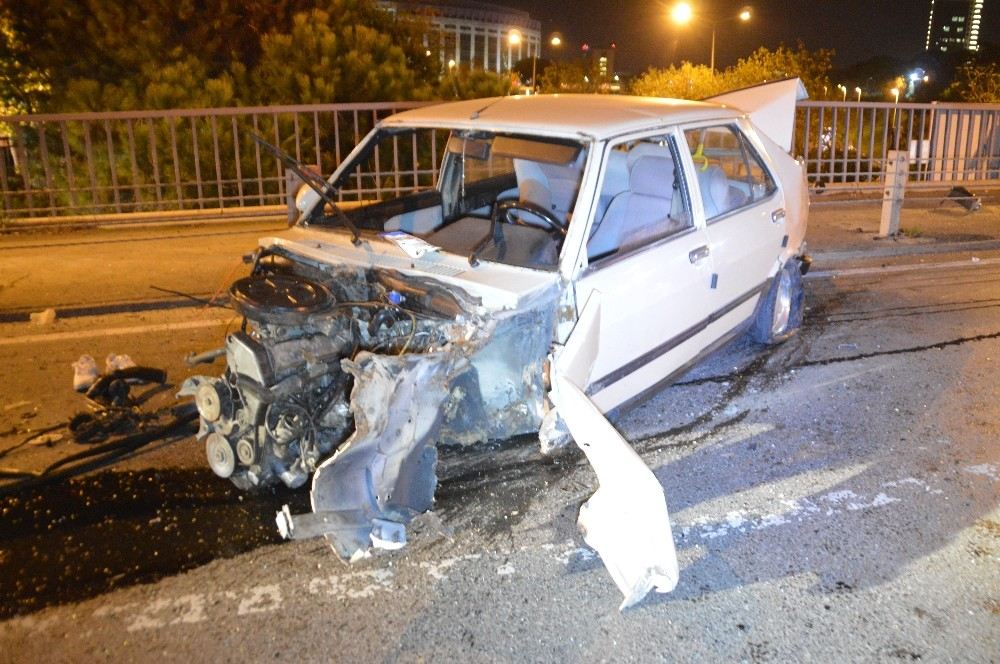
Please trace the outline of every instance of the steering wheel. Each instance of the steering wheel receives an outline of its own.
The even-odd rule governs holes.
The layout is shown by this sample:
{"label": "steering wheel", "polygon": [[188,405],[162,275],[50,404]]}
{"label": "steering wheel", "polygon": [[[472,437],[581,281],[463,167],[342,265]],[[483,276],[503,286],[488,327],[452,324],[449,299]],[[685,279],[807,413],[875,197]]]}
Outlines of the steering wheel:
{"label": "steering wheel", "polygon": [[521,211],[536,217],[545,223],[551,232],[557,232],[565,238],[567,231],[567,225],[546,209],[534,203],[513,199],[498,201],[494,211],[495,219],[504,223],[538,228],[511,214],[516,211]]}

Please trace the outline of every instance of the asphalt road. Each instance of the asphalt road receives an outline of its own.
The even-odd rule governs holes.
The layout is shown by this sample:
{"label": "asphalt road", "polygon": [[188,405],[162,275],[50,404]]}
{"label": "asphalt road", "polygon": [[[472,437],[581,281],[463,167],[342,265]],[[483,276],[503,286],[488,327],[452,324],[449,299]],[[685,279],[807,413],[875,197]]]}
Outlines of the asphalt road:
{"label": "asphalt road", "polygon": [[[681,566],[679,587],[619,614],[620,596],[600,562],[575,530],[576,511],[597,486],[584,457],[571,449],[548,461],[538,454],[536,440],[520,439],[483,448],[442,450],[435,512],[411,528],[408,547],[344,567],[321,540],[279,544],[272,528],[273,511],[286,501],[303,508],[303,494],[242,495],[211,475],[192,439],[156,448],[73,483],[3,498],[0,528],[0,575],[6,620],[0,624],[0,661],[333,661],[899,661],[1000,661],[1000,416],[995,366],[1000,360],[1000,255],[959,253],[829,265],[807,282],[809,309],[803,333],[782,346],[766,350],[741,339],[617,423],[665,487]],[[70,389],[69,363],[82,353],[128,352],[143,364],[164,367],[176,384],[189,372],[180,357],[216,345],[232,319],[221,309],[186,308],[67,318],[45,328],[16,323],[0,324],[0,450],[84,407]],[[39,468],[77,448],[64,440],[45,447],[22,448],[0,459],[4,467]]]}

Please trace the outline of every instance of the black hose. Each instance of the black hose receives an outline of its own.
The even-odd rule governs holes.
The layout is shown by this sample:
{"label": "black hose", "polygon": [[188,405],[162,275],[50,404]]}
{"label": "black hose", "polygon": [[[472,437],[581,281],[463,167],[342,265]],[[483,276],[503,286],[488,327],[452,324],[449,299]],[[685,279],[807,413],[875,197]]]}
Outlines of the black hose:
{"label": "black hose", "polygon": [[[0,486],[0,497],[28,489],[47,485],[83,474],[110,465],[125,456],[151,443],[180,435],[186,436],[194,434],[197,430],[192,426],[199,416],[193,403],[186,403],[173,408],[174,417],[164,425],[146,430],[84,451],[62,459],[48,466],[42,473]],[[4,473],[12,477],[14,471]]]}

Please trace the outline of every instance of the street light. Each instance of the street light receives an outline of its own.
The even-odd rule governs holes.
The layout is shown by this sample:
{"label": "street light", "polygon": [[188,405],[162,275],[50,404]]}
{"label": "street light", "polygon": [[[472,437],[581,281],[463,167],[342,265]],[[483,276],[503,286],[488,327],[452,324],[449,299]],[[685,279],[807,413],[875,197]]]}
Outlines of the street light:
{"label": "street light", "polygon": [[679,2],[672,7],[670,11],[670,18],[675,24],[683,26],[690,22],[693,18],[694,14],[693,9],[689,3],[685,2]]}
{"label": "street light", "polygon": [[898,86],[890,89],[890,93],[894,95],[894,105],[892,116],[892,126],[896,127],[897,112],[898,108],[898,104],[900,92],[900,88]]}
{"label": "street light", "polygon": [[[532,93],[536,92],[537,88],[536,72],[537,70],[537,51],[533,52],[532,69]],[[557,32],[553,33],[549,41],[550,46],[555,49],[559,48],[562,44],[562,36]]]}
{"label": "street light", "polygon": [[[710,64],[710,70],[714,77],[715,67],[716,37],[718,24],[736,20],[746,23],[752,18],[752,9],[748,6],[744,6],[737,15],[726,18],[706,18],[705,20],[711,24],[712,30]],[[687,2],[678,2],[670,9],[670,17],[672,22],[679,26],[684,26],[691,22],[695,19],[695,14],[691,5]]]}
{"label": "street light", "polygon": [[858,99],[858,103],[860,103],[861,102],[862,90],[860,87],[855,87],[855,92],[857,93]]}
{"label": "street light", "polygon": [[509,31],[507,40],[508,44],[508,71],[513,71],[512,50],[512,46],[520,46],[522,40],[522,36],[519,30],[513,29]]}
{"label": "street light", "polygon": [[837,86],[836,86],[838,90],[842,91],[843,95],[843,101],[846,102],[847,90],[846,86],[845,86],[841,84],[837,84]]}

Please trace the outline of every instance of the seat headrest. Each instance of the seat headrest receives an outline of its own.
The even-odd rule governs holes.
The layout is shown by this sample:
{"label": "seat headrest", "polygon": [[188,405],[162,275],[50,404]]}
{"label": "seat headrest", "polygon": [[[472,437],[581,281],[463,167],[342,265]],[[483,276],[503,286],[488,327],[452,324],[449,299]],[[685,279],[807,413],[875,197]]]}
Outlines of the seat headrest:
{"label": "seat headrest", "polygon": [[639,143],[632,147],[627,154],[628,165],[630,169],[639,158],[647,156],[652,156],[662,158],[672,158],[669,146],[653,143],[645,142]]}
{"label": "seat headrest", "polygon": [[672,190],[674,178],[674,165],[672,159],[658,156],[641,156],[634,161],[630,170],[629,185],[630,191],[634,194],[670,199],[672,195]]}
{"label": "seat headrest", "polygon": [[725,174],[719,166],[712,166],[707,171],[704,179],[707,183],[709,191],[711,197],[721,209],[727,206],[727,201],[729,194],[729,182]]}

